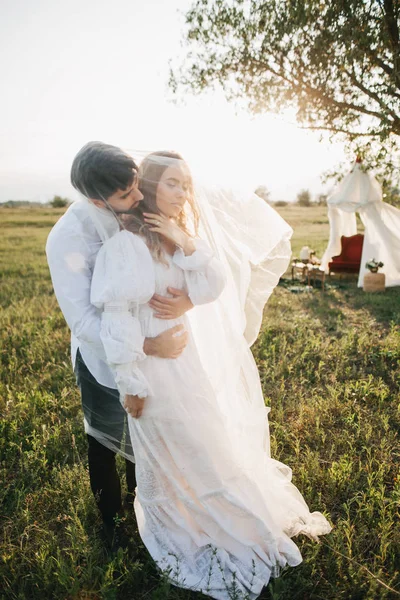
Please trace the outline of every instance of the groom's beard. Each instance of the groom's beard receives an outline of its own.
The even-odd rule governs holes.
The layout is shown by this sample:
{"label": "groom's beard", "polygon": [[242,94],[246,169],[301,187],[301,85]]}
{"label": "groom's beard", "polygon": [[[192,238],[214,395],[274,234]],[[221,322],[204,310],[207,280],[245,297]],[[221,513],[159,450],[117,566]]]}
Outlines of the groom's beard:
{"label": "groom's beard", "polygon": [[123,211],[123,214],[133,215],[138,214],[137,211],[140,205],[140,201],[138,202],[132,206],[129,210]]}
{"label": "groom's beard", "polygon": [[126,214],[131,215],[136,214],[136,211],[137,205],[133,208],[132,208],[125,210],[115,210],[114,208],[114,213],[118,215],[122,215]]}
{"label": "groom's beard", "polygon": [[129,209],[123,210],[116,210],[118,209],[111,207],[107,202],[106,205],[107,207],[110,212],[112,212],[117,215],[123,215],[125,214],[132,215],[136,214],[136,210],[138,207],[140,202],[136,202],[136,203],[132,205]]}

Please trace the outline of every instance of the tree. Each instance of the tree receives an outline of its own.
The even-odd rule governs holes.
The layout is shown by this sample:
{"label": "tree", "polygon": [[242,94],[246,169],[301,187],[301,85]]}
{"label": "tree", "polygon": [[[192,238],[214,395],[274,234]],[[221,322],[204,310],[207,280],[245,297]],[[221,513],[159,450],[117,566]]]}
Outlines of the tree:
{"label": "tree", "polygon": [[54,208],[60,208],[68,206],[71,203],[69,199],[61,197],[62,196],[55,195],[51,201],[48,203]]}
{"label": "tree", "polygon": [[229,99],[239,101],[255,113],[280,110],[286,107],[296,107],[298,119],[304,126],[344,137],[350,150],[358,151],[367,167],[373,167],[389,159],[398,160],[400,128],[400,4],[399,0],[197,0],[186,14],[186,40],[191,50],[181,69],[171,73],[171,85],[176,91],[179,85],[197,92],[220,83]]}
{"label": "tree", "polygon": [[317,197],[316,202],[317,205],[320,206],[327,206],[327,198],[328,198],[327,194],[320,193]]}
{"label": "tree", "polygon": [[307,190],[301,190],[297,196],[297,205],[307,207],[311,206],[311,195],[309,191]]}
{"label": "tree", "polygon": [[271,193],[270,192],[265,185],[261,185],[256,188],[255,193],[256,194],[260,197],[267,202],[271,201],[270,200]]}

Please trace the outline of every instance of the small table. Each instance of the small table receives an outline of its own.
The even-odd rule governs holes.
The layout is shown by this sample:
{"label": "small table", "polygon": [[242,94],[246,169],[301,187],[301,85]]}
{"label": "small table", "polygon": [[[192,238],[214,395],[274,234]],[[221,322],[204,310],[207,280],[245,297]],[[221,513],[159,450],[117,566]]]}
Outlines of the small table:
{"label": "small table", "polygon": [[318,265],[314,265],[310,264],[312,265],[306,265],[309,267],[308,270],[308,284],[309,286],[312,278],[314,285],[316,280],[320,279],[322,291],[324,291],[325,287],[325,280],[326,274],[324,269],[323,269]]}
{"label": "small table", "polygon": [[308,263],[301,262],[297,261],[293,261],[291,267],[292,282],[293,281],[294,281],[296,272],[300,272],[301,274],[302,279],[304,282],[309,279],[308,278],[308,271],[311,265]]}

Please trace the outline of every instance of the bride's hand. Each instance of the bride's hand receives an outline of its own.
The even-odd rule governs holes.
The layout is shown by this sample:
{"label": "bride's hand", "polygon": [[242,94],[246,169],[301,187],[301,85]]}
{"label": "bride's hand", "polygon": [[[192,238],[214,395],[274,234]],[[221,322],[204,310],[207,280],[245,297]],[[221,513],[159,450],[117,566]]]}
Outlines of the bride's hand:
{"label": "bride's hand", "polygon": [[146,398],[141,398],[135,395],[127,394],[124,400],[124,406],[128,413],[134,418],[139,418],[143,411],[144,405]]}
{"label": "bride's hand", "polygon": [[159,214],[143,213],[145,222],[149,225],[153,225],[148,230],[158,233],[168,240],[175,244],[182,249],[185,255],[191,255],[195,251],[195,247],[193,241],[177,224],[174,220],[163,215]]}
{"label": "bride's hand", "polygon": [[174,297],[170,298],[156,294],[155,293],[149,302],[149,306],[155,311],[154,315],[156,318],[168,320],[178,318],[184,314],[189,310],[193,308],[193,304],[185,291],[169,287],[166,290]]}

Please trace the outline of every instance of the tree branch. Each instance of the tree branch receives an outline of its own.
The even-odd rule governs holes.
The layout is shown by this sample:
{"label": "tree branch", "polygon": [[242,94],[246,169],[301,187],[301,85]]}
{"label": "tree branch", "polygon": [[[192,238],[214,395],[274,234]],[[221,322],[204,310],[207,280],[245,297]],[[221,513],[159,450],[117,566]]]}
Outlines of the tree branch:
{"label": "tree branch", "polygon": [[[393,53],[394,73],[395,80],[399,81],[400,77],[400,52],[399,33],[399,29],[397,20],[397,16],[394,9],[393,0],[384,0],[385,19],[389,36],[391,48]],[[397,11],[398,13],[398,6]]]}
{"label": "tree branch", "polygon": [[344,129],[335,127],[325,126],[315,126],[311,125],[307,126],[301,126],[300,124],[299,128],[306,130],[322,131],[326,131],[334,133],[342,133],[346,135],[351,139],[354,139],[360,137],[370,137],[372,138],[377,137],[377,133],[363,132],[354,132]]}
{"label": "tree branch", "polygon": [[398,53],[399,49],[399,30],[396,17],[394,11],[393,0],[384,0],[385,20],[386,20],[387,28],[391,42],[392,47],[394,54]]}
{"label": "tree branch", "polygon": [[333,98],[324,94],[321,90],[313,87],[309,84],[297,83],[286,76],[284,72],[279,72],[268,64],[261,65],[257,59],[251,59],[251,61],[257,63],[258,67],[262,66],[261,74],[267,70],[277,77],[284,80],[292,87],[300,92],[304,92],[311,97],[318,97],[326,103],[341,109],[350,109],[366,115],[375,117],[381,121],[387,119],[385,114],[380,112],[375,111],[354,103],[336,100]]}
{"label": "tree branch", "polygon": [[355,86],[372,99],[377,102],[378,105],[384,110],[388,112],[393,118],[393,122],[396,123],[398,122],[400,126],[400,120],[396,113],[386,105],[378,95],[374,92],[365,87],[362,83],[358,81],[354,73],[347,70],[343,71],[346,73]]}
{"label": "tree branch", "polygon": [[365,48],[365,52],[371,57],[376,66],[380,67],[385,73],[391,77],[394,76],[397,83],[397,86],[400,90],[400,77],[395,73],[393,68],[382,60],[376,53],[376,52],[369,47]]}

